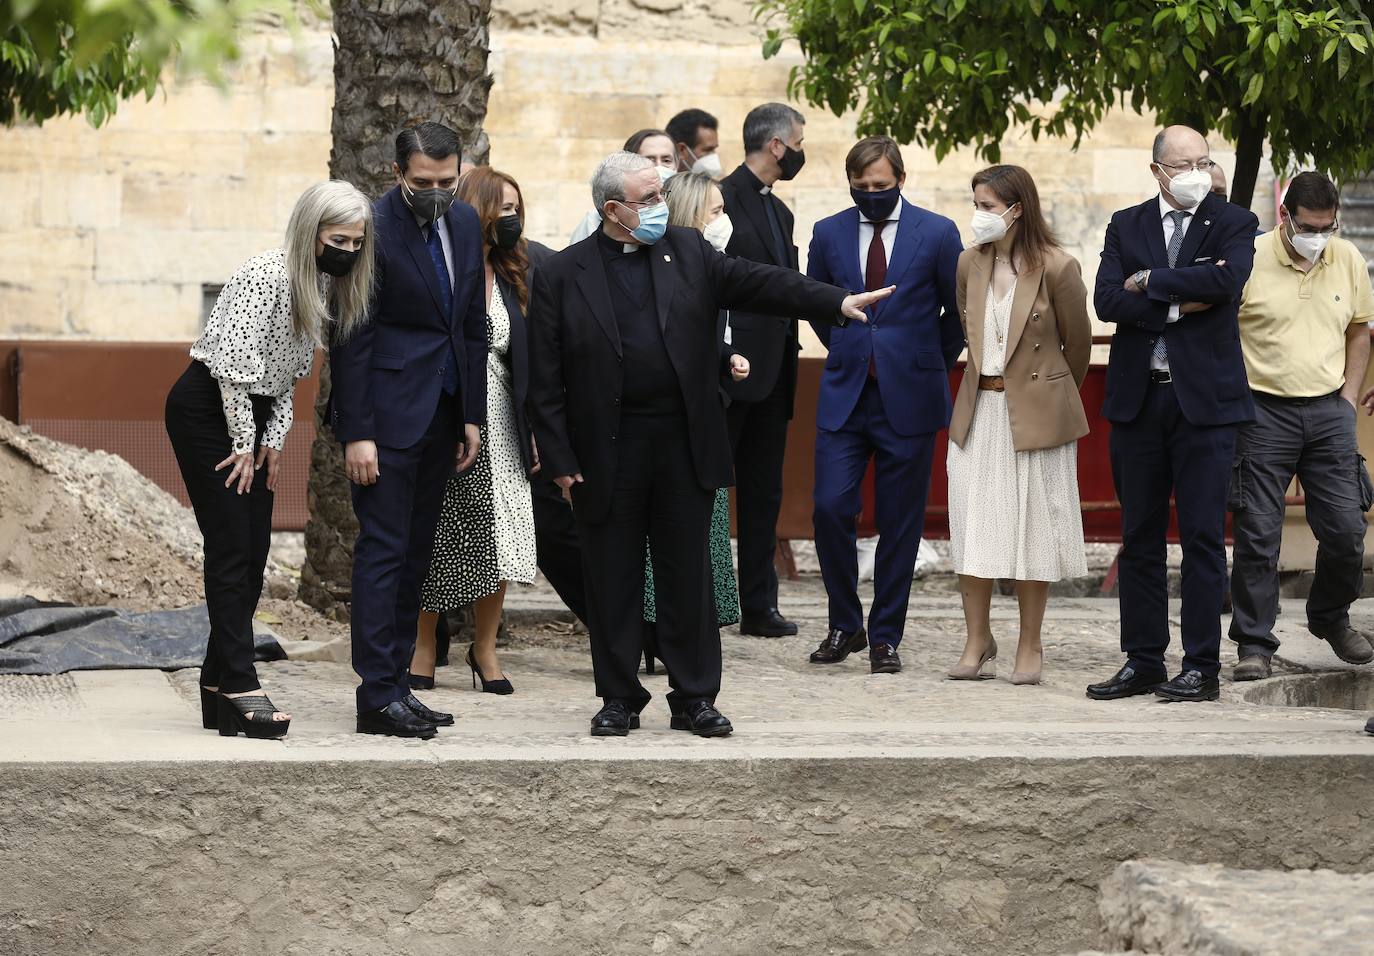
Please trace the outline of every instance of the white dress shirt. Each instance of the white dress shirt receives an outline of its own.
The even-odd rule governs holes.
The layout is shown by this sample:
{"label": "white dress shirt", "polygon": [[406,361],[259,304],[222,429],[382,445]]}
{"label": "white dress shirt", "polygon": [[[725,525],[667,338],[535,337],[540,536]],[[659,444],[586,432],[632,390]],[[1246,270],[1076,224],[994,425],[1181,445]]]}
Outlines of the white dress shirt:
{"label": "white dress shirt", "polygon": [[[1173,219],[1169,218],[1169,213],[1179,211],[1169,204],[1161,193],[1158,199],[1159,212],[1162,222],[1164,237],[1164,247],[1166,252],[1172,240],[1175,228]],[[1177,322],[1181,315],[1180,306],[1176,303],[1171,304],[1166,319],[1167,325]],[[1181,227],[1185,236],[1196,212],[1196,207],[1192,210],[1181,210],[1190,213],[1182,220]],[[1167,360],[1158,363],[1152,359],[1151,368],[1155,370],[1167,370],[1169,366]]]}
{"label": "white dress shirt", "polygon": [[[860,212],[858,255],[860,277],[865,276],[869,248],[875,231],[873,222]],[[894,227],[884,227],[882,237],[886,262],[889,266],[897,234],[900,227],[900,218],[904,202],[900,196],[897,203],[884,221],[894,223]]]}

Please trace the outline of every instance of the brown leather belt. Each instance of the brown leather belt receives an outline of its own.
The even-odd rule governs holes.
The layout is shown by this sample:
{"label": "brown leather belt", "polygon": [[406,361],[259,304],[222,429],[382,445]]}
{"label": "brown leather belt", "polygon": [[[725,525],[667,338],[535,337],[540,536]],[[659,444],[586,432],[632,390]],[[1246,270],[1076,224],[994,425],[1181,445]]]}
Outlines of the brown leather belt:
{"label": "brown leather belt", "polygon": [[1005,381],[1003,376],[988,376],[980,375],[978,383],[979,390],[983,390],[1001,392],[1005,392]]}

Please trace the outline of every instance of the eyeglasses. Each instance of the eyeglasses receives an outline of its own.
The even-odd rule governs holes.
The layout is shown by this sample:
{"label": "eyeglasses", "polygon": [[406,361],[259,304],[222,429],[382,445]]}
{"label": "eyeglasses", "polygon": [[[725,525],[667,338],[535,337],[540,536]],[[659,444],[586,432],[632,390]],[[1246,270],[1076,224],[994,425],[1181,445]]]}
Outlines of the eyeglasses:
{"label": "eyeglasses", "polygon": [[661,192],[650,197],[636,201],[625,199],[621,201],[624,205],[637,208],[645,208],[657,205],[665,201]]}
{"label": "eyeglasses", "polygon": [[1157,162],[1156,165],[1179,172],[1191,170],[1195,170],[1203,172],[1210,172],[1217,164],[1208,158],[1204,158],[1194,163],[1173,164],[1161,162]]}
{"label": "eyeglasses", "polygon": [[1332,237],[1338,233],[1340,229],[1340,225],[1339,221],[1334,222],[1331,226],[1325,229],[1317,229],[1305,226],[1305,225],[1294,220],[1290,220],[1293,230],[1297,234],[1315,236],[1326,238]]}

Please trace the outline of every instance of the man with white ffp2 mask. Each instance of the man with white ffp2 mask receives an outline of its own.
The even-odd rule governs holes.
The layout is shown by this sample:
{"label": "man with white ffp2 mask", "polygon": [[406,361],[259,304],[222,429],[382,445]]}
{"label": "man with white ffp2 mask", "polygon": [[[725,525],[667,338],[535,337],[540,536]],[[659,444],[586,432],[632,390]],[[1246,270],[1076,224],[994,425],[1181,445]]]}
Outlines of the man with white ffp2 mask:
{"label": "man with white ffp2 mask", "polygon": [[[1224,542],[1226,500],[1238,427],[1255,416],[1238,333],[1237,310],[1254,258],[1255,215],[1211,194],[1211,161],[1205,137],[1190,128],[1173,125],[1155,137],[1150,166],[1160,192],[1139,205],[1115,212],[1106,231],[1093,300],[1100,320],[1114,324],[1103,414],[1111,423],[1110,446],[1114,480],[1122,508],[1123,545],[1119,561],[1123,665],[1115,675],[1086,689],[1089,698],[1107,700],[1152,693],[1173,701],[1214,701],[1219,695],[1220,612],[1227,581],[1227,560]],[[1183,547],[1181,633],[1184,655],[1181,673],[1169,681],[1164,663],[1171,633],[1164,553],[1173,496]]]}
{"label": "man with white ffp2 mask", "polygon": [[1233,616],[1229,637],[1238,644],[1237,681],[1268,678],[1279,642],[1273,631],[1279,598],[1277,566],[1287,489],[1296,474],[1306,497],[1306,517],[1320,545],[1306,612],[1308,631],[1328,642],[1339,659],[1358,664],[1374,659],[1368,636],[1350,627],[1349,606],[1361,595],[1368,481],[1356,441],[1356,405],[1370,355],[1369,323],[1374,317],[1374,299],[1364,258],[1352,243],[1337,236],[1339,194],[1328,178],[1314,171],[1295,176],[1285,195],[1276,229],[1255,239],[1255,265],[1240,306],[1239,323],[1248,379],[1255,400],[1256,419],[1240,429],[1229,505],[1234,514]]}

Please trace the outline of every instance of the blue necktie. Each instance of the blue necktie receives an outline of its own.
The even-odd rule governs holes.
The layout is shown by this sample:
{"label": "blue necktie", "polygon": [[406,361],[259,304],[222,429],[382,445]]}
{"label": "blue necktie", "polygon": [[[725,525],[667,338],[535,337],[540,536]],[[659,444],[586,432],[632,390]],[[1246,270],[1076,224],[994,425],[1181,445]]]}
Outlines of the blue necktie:
{"label": "blue necktie", "polygon": [[[429,227],[429,232],[426,244],[434,267],[440,290],[440,297],[446,326],[452,321],[453,295],[452,283],[446,264],[439,230],[440,226],[439,222],[433,222]],[[443,370],[443,391],[451,396],[458,388],[457,364],[456,355],[450,338],[449,356]]]}
{"label": "blue necktie", "polygon": [[[1173,221],[1174,227],[1167,249],[1168,264],[1171,269],[1175,266],[1184,238],[1183,221],[1192,214],[1179,210],[1173,210],[1166,215]],[[1159,364],[1167,361],[1167,351],[1164,334],[1162,332],[1156,340],[1152,353],[1152,364]]]}

